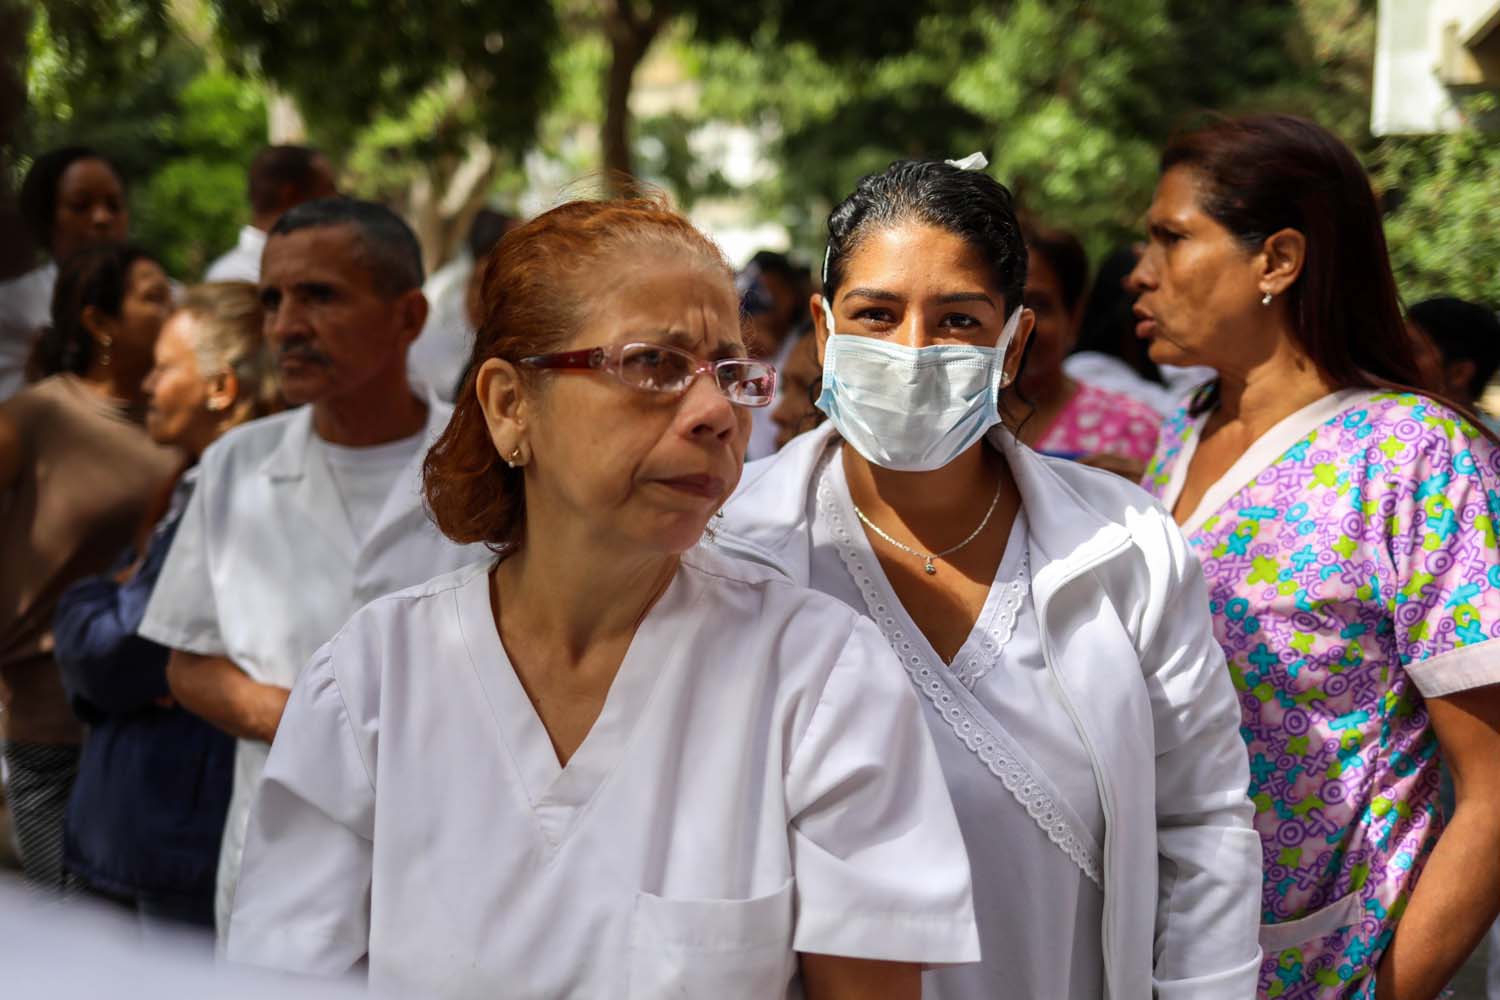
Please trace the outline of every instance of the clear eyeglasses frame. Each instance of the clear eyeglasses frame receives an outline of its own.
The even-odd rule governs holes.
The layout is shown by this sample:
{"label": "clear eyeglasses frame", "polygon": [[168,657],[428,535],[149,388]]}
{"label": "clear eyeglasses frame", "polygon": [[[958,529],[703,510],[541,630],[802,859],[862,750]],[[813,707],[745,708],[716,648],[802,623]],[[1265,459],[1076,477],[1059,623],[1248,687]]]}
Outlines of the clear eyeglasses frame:
{"label": "clear eyeglasses frame", "polygon": [[747,407],[764,407],[774,401],[776,370],[772,364],[757,359],[738,357],[705,361],[687,351],[657,343],[633,342],[629,343],[523,357],[517,363],[535,369],[562,371],[601,371],[609,373],[627,386],[649,392],[678,395],[684,393],[699,375],[710,374],[718,390],[734,404]]}

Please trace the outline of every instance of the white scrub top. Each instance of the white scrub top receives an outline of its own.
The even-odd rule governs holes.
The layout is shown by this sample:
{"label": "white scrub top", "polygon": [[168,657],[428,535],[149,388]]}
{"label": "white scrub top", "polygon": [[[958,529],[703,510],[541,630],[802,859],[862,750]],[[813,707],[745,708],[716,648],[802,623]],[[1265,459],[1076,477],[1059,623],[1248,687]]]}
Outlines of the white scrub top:
{"label": "white scrub top", "polygon": [[979,956],[964,847],[918,702],[877,628],[835,600],[795,587],[770,571],[698,548],[685,555],[673,581],[642,622],[589,735],[563,768],[496,633],[486,561],[369,605],[317,655],[295,687],[256,800],[228,944],[230,959],[306,973],[338,974],[367,956],[371,988],[404,996],[767,998],[799,993],[795,951],[928,963],[972,962]]}
{"label": "white scrub top", "polygon": [[1027,521],[1023,510],[1017,517],[987,599],[973,630],[950,665],[941,659],[903,608],[855,514],[839,449],[826,450],[813,494],[811,584],[874,619],[900,658],[921,698],[972,863],[975,909],[981,931],[982,963],[930,971],[924,980],[924,997],[940,1000],[990,1000],[1001,997],[1095,1000],[1104,995],[1102,852],[1106,823],[1086,745],[1065,709],[1044,658],[1030,585]]}
{"label": "white scrub top", "polygon": [[[238,427],[213,444],[202,456],[199,484],[187,508],[138,633],[169,648],[230,659],[256,681],[289,688],[313,653],[368,601],[473,561],[485,552],[482,546],[457,546],[440,534],[421,503],[420,468],[426,449],[419,449],[392,480],[385,502],[368,534],[361,539],[352,527],[328,466],[314,446],[311,408],[305,407]],[[237,745],[233,791],[220,855],[216,916],[221,939],[227,925],[251,799],[269,748],[259,741],[239,740]],[[450,409],[431,398],[425,433],[429,443],[445,428]]]}

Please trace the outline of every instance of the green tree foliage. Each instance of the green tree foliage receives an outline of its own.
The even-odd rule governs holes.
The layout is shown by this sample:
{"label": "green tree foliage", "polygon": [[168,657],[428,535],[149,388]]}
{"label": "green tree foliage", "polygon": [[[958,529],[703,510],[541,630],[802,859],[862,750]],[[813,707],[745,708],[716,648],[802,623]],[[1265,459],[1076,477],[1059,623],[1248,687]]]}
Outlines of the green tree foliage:
{"label": "green tree foliage", "polygon": [[467,82],[464,113],[422,139],[414,156],[461,150],[475,128],[494,146],[521,152],[534,136],[536,121],[552,91],[550,53],[557,38],[557,22],[551,4],[519,0],[450,0],[416,3],[385,0],[211,0],[224,50],[242,67],[255,70],[292,95],[309,118],[313,133],[343,147],[358,130],[384,116],[402,116],[410,106],[455,74]]}
{"label": "green tree foliage", "polygon": [[[1002,5],[929,12],[917,24],[909,50],[870,59],[853,74],[829,64],[811,46],[780,46],[764,31],[747,43],[717,45],[701,61],[706,111],[737,121],[768,125],[780,134],[774,150],[783,170],[754,191],[767,215],[788,225],[804,248],[815,249],[826,210],[863,175],[903,156],[958,156],[982,149],[991,159],[991,171],[1014,188],[1027,212],[1079,231],[1096,253],[1135,235],[1155,181],[1157,156],[1164,140],[1202,108],[1226,111],[1272,108],[1309,114],[1366,147],[1369,51],[1373,44],[1372,5],[1361,0],[1301,0],[1297,3],[1249,4],[1228,0],[1010,0]],[[841,36],[857,42],[860,35],[845,28]]]}
{"label": "green tree foliage", "polygon": [[1468,108],[1470,124],[1454,135],[1387,139],[1378,151],[1378,178],[1386,184],[1388,200],[1396,206],[1385,222],[1398,287],[1408,304],[1437,295],[1452,295],[1488,304],[1492,308],[1500,306],[1500,166],[1500,132],[1481,129],[1473,123],[1495,113],[1500,104],[1492,95],[1476,99]]}

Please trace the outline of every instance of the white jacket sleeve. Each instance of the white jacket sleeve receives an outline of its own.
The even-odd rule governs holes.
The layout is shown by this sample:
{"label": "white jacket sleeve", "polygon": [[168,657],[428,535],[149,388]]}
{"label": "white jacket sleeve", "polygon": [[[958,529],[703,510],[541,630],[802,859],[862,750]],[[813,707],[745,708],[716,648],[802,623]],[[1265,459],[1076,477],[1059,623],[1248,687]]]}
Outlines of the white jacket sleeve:
{"label": "white jacket sleeve", "polygon": [[1241,713],[1221,649],[1214,636],[1202,569],[1174,524],[1163,513],[1159,528],[1167,561],[1153,568],[1166,571],[1152,590],[1157,613],[1143,638],[1141,660],[1154,717],[1159,873],[1154,955],[1154,989],[1160,1000],[1254,997],[1261,956],[1258,939],[1262,870],[1262,843],[1252,824],[1247,751],[1240,734]]}
{"label": "white jacket sleeve", "polygon": [[371,751],[349,714],[333,670],[331,644],[320,649],[293,688],[253,804],[227,942],[227,956],[233,961],[304,974],[335,975],[348,971],[365,956],[368,948],[375,792],[368,761]]}

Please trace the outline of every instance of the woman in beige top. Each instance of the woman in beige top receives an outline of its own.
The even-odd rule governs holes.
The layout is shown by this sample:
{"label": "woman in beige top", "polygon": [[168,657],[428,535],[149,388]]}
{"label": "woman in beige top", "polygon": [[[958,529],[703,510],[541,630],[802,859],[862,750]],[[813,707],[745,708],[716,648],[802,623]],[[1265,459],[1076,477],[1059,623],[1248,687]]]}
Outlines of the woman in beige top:
{"label": "woman in beige top", "polygon": [[52,656],[51,618],[59,594],[71,582],[106,568],[131,537],[147,508],[183,460],[178,452],[153,444],[140,423],[144,409],[141,383],[151,366],[154,341],[171,305],[171,291],[161,266],[139,249],[110,245],[84,250],[62,263],[53,300],[52,324],[37,345],[37,360],[46,377],[0,405],[0,564],[0,718],[5,738],[6,790],[24,871],[40,887],[61,887],[62,816],[77,764],[82,729],[70,712]]}

